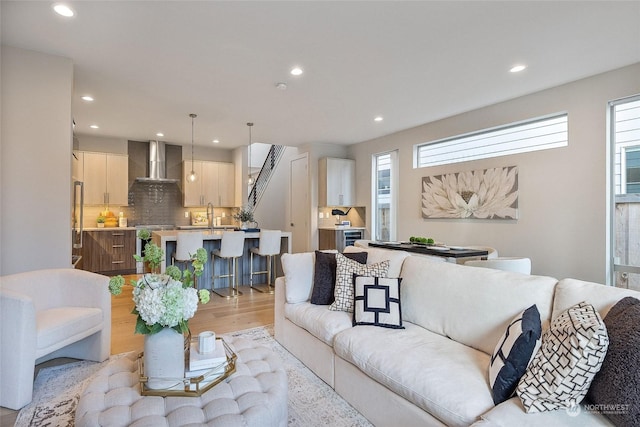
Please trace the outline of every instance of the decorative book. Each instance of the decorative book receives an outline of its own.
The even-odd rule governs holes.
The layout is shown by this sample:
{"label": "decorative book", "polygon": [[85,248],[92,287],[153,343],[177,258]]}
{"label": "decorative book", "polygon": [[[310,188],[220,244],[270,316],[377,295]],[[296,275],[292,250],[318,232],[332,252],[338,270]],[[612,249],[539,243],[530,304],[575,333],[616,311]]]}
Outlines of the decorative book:
{"label": "decorative book", "polygon": [[198,347],[197,342],[191,342],[189,364],[188,371],[210,370],[219,366],[221,370],[224,370],[224,364],[226,363],[227,359],[224,346],[221,341],[217,340],[215,348],[213,352],[205,354],[198,353]]}

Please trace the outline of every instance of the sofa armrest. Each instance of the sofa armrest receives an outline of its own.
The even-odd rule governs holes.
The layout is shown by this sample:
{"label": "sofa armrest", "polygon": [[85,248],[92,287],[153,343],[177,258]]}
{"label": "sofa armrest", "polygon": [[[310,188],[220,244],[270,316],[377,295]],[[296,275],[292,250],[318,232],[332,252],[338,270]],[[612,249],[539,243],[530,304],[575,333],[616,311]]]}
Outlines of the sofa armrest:
{"label": "sofa armrest", "polygon": [[6,289],[0,289],[0,315],[2,319],[0,329],[0,400],[3,406],[14,407],[21,407],[24,403],[20,398],[25,395],[31,396],[32,382],[24,381],[23,378],[33,378],[34,364],[36,349],[36,314],[32,298],[24,294]]}
{"label": "sofa armrest", "polygon": [[275,282],[274,314],[274,331],[275,339],[278,340],[282,337],[283,331],[284,314],[285,296],[285,289],[286,285],[284,277],[278,277]]}

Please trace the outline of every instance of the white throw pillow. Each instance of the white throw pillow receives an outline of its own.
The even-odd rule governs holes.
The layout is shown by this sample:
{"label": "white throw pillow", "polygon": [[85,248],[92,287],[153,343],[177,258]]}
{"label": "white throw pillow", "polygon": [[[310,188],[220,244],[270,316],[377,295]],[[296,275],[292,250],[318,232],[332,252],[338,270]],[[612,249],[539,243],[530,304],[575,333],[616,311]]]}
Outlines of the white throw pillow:
{"label": "white throw pillow", "polygon": [[286,253],[281,256],[282,265],[285,276],[285,297],[287,303],[300,303],[310,300],[313,286],[315,255],[313,252],[291,254]]}
{"label": "white throw pillow", "polygon": [[401,278],[384,278],[361,276],[356,276],[354,282],[354,306],[353,325],[368,325],[377,326],[395,329],[404,329],[402,322],[400,291]]}
{"label": "white throw pillow", "polygon": [[533,413],[573,407],[577,405],[583,400],[596,373],[600,370],[608,348],[609,340],[605,325],[598,313],[590,303],[582,302],[565,311],[552,321],[549,329],[543,334],[541,346],[517,387],[517,392],[527,413]]}
{"label": "white throw pillow", "polygon": [[374,264],[362,264],[339,253],[336,256],[336,284],[334,292],[334,302],[329,306],[329,310],[353,312],[354,302],[354,291],[353,278],[354,274],[359,275],[375,277],[386,277],[389,267],[389,260]]}

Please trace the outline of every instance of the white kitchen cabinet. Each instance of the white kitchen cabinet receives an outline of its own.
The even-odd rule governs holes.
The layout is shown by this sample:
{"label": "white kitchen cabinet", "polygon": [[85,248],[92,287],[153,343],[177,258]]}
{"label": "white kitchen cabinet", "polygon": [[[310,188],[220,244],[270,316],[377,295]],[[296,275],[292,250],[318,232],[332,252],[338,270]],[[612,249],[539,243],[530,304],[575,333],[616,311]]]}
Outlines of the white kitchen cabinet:
{"label": "white kitchen cabinet", "polygon": [[197,180],[191,183],[188,178],[192,168],[192,161],[183,161],[183,180],[184,207],[199,207],[212,203],[214,207],[230,207],[234,205],[235,185],[235,166],[231,163],[225,163],[205,161],[193,161],[193,168],[197,175]]}
{"label": "white kitchen cabinet", "polygon": [[124,206],[128,206],[128,155],[123,155],[106,153],[84,152],[82,154],[83,164],[82,168],[83,172],[84,189],[85,195],[84,200],[86,205],[101,205]]}
{"label": "white kitchen cabinet", "polygon": [[330,158],[323,158],[319,160],[318,181],[318,188],[319,206],[353,206],[355,202],[355,161],[350,159]]}

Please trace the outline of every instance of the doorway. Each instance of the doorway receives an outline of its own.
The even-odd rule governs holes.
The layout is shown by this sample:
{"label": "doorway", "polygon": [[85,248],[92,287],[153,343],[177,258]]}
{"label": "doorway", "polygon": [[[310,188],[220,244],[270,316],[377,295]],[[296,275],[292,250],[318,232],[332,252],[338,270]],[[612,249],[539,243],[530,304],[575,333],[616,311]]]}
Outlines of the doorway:
{"label": "doorway", "polygon": [[308,153],[305,153],[291,160],[290,165],[290,213],[292,237],[292,253],[305,252],[309,250],[310,226],[309,178],[308,157]]}

